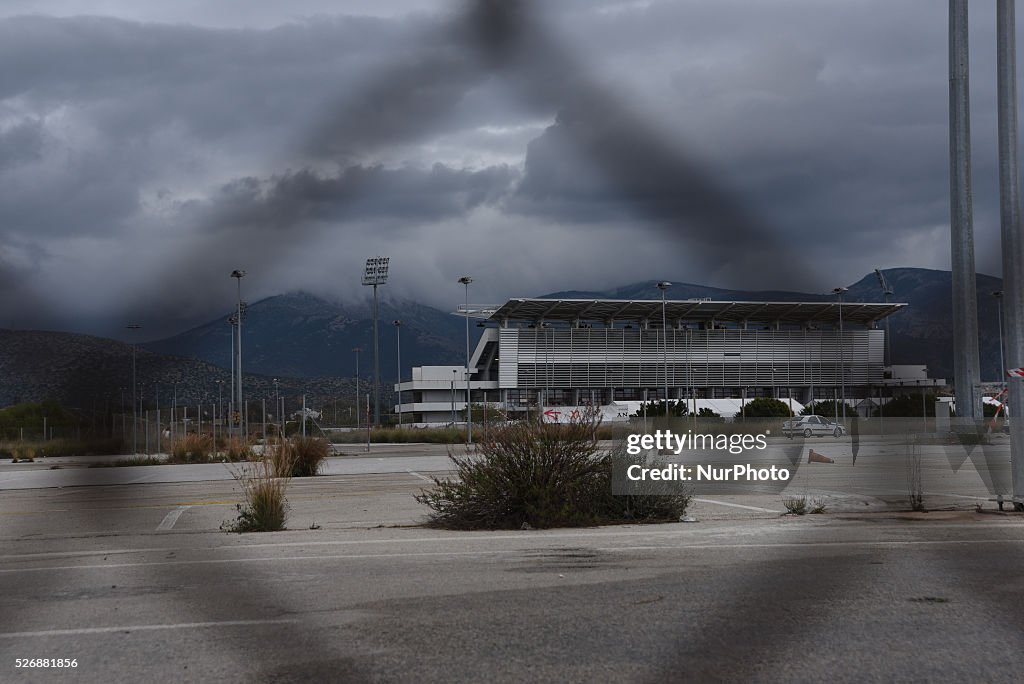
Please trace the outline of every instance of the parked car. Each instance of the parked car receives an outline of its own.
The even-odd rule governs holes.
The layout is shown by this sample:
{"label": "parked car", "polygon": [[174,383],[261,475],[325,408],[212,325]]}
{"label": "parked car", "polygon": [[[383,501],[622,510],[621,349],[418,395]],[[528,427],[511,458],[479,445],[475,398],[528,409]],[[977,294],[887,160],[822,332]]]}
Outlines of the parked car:
{"label": "parked car", "polygon": [[783,423],[782,431],[785,436],[791,438],[795,435],[801,435],[805,437],[817,436],[821,437],[830,436],[838,438],[844,436],[847,432],[846,427],[825,417],[816,415],[809,415],[795,418]]}

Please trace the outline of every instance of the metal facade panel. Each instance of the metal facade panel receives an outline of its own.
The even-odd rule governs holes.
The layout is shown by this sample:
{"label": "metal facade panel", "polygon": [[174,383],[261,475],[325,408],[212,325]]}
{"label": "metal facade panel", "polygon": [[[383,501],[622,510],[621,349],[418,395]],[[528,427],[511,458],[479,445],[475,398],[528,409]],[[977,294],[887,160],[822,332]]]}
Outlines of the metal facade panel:
{"label": "metal facade panel", "polygon": [[666,369],[670,387],[725,387],[786,385],[791,386],[831,385],[840,383],[840,368],[845,368],[845,383],[852,386],[881,383],[883,373],[884,330],[810,331],[720,329],[671,331],[666,340],[659,330],[578,328],[570,329],[537,328],[500,330],[499,382],[502,388],[527,387],[572,388],[605,387],[657,387],[664,384]]}

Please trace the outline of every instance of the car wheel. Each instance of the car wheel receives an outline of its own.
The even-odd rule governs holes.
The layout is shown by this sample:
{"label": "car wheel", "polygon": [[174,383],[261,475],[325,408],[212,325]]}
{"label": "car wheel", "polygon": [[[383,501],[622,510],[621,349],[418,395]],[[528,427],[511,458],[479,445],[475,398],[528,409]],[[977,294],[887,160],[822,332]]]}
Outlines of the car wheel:
{"label": "car wheel", "polygon": [[840,428],[836,428],[833,433],[834,438],[838,438],[842,436],[842,431]]}
{"label": "car wheel", "polygon": [[812,430],[808,428],[804,430],[803,434],[805,438],[808,438],[812,436]]}

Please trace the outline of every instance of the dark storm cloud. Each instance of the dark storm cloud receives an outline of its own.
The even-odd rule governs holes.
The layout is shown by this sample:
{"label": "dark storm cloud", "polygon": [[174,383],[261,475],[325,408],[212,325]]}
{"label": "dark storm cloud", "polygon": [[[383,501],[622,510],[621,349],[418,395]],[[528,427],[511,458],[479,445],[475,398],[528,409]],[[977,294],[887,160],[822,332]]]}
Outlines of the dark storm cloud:
{"label": "dark storm cloud", "polygon": [[14,166],[39,159],[42,153],[43,137],[43,123],[38,119],[23,120],[0,131],[0,171],[9,166]]}
{"label": "dark storm cloud", "polygon": [[[10,150],[1,163],[0,216],[4,231],[48,247],[41,272],[90,285],[115,263],[126,263],[120,287],[77,287],[109,309],[180,308],[184,294],[219,289],[222,269],[242,267],[264,274],[308,251],[380,254],[394,236],[419,236],[419,246],[402,245],[423,264],[415,291],[430,292],[432,280],[461,263],[504,259],[481,242],[470,249],[463,237],[522,232],[572,249],[552,258],[563,281],[537,288],[573,289],[613,252],[621,266],[602,269],[620,282],[648,277],[651,270],[720,286],[831,289],[837,277],[853,281],[874,266],[945,266],[943,225],[947,223],[945,14],[930,3],[694,2],[487,2],[442,5],[440,14],[390,18],[316,17],[266,30],[226,30],[103,19],[28,17],[0,20],[0,149]],[[979,245],[992,244],[994,146],[988,146],[991,84],[975,78],[975,170]],[[986,47],[986,9],[973,18],[976,70],[993,75]],[[488,269],[509,274],[493,292],[523,294],[522,268]],[[620,226],[618,240],[593,240],[611,225]],[[657,242],[654,260],[636,250]],[[523,259],[547,264],[546,255],[536,251]]]}
{"label": "dark storm cloud", "polygon": [[379,166],[351,166],[333,176],[324,176],[307,169],[262,180],[254,178],[240,179],[224,187],[220,196],[213,205],[214,211],[225,216],[211,220],[215,230],[233,222],[247,230],[261,226],[285,232],[311,223],[380,218],[432,221],[451,216],[460,216],[482,204],[495,202],[505,195],[518,174],[506,165],[474,171],[453,169],[439,163],[427,170],[411,168],[389,169]]}

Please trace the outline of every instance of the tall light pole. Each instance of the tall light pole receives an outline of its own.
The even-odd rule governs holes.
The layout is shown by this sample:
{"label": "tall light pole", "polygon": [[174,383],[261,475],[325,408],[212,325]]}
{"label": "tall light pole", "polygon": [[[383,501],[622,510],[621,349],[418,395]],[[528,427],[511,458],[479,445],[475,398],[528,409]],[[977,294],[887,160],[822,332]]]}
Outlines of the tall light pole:
{"label": "tall light pole", "polygon": [[472,426],[471,403],[470,372],[469,366],[470,362],[469,327],[468,286],[474,280],[468,276],[463,276],[457,281],[465,286],[465,331],[466,353],[466,400],[467,422],[467,444],[472,444]]}
{"label": "tall light pole", "polygon": [[662,281],[657,283],[658,290],[661,290],[662,300],[662,314],[663,324],[662,328],[663,344],[663,356],[665,396],[665,416],[669,417],[668,395],[669,397],[668,386],[668,366],[667,343],[666,293],[666,290],[673,285],[667,281]]}
{"label": "tall light pole", "polygon": [[356,356],[355,371],[355,393],[356,395],[355,406],[356,428],[359,429],[359,407],[360,403],[359,384],[359,355],[362,350],[361,348],[357,346],[352,349]]}
{"label": "tall light pole", "polygon": [[842,308],[842,295],[849,290],[845,287],[838,287],[833,289],[833,293],[837,295],[839,306],[839,336],[840,358],[840,381],[841,393],[840,397],[841,403],[842,420],[845,424],[845,410],[846,406],[845,401],[845,363]]}
{"label": "tall light pole", "polygon": [[240,288],[241,279],[246,275],[246,271],[238,269],[232,271],[230,277],[235,278],[237,282],[237,336],[238,336],[236,348],[237,354],[237,389],[238,409],[240,413],[239,430],[239,435],[241,439],[246,440],[246,420],[243,397],[242,370],[242,304]]}
{"label": "tall light pole", "polygon": [[386,284],[388,278],[389,262],[389,257],[378,257],[367,258],[362,283],[364,285],[373,285],[373,319],[374,341],[374,413],[373,420],[375,425],[380,425],[380,375],[378,321],[378,285]]}
{"label": "tall light pole", "polygon": [[402,413],[401,366],[400,343],[400,329],[402,324],[401,320],[396,320],[392,321],[396,331],[397,374],[398,384],[398,417],[399,427],[402,427]]}
{"label": "tall light pole", "polygon": [[133,454],[137,453],[137,424],[138,420],[137,413],[137,405],[138,401],[137,396],[136,367],[136,351],[137,343],[135,331],[142,327],[138,324],[133,323],[126,326],[126,329],[133,331],[132,336],[132,386],[131,393],[133,408],[132,452]]}
{"label": "tall light pole", "polygon": [[453,369],[453,378],[451,382],[451,404],[452,424],[454,428],[456,421],[455,394],[455,383],[457,375],[457,371]]}
{"label": "tall light pole", "polygon": [[1024,403],[1024,387],[1019,377],[1007,379],[1006,366],[1016,368],[1024,365],[1024,290],[1021,285],[1021,271],[1024,266],[1024,235],[1021,224],[1017,127],[1016,58],[1016,36],[1015,3],[1011,0],[998,0],[997,5],[997,87],[1002,265],[1003,285],[1006,295],[1006,358],[1000,372],[1008,391],[1008,405],[1015,415],[1010,424],[1010,452],[1012,489],[1015,510],[1024,510],[1024,424],[1021,420],[1021,407]]}
{"label": "tall light pole", "polygon": [[[886,337],[885,356],[885,366],[892,366],[891,343],[891,337],[890,320],[891,316],[887,314],[885,320],[885,333]],[[880,269],[874,269],[883,293],[885,303],[889,304],[893,291]]]}

